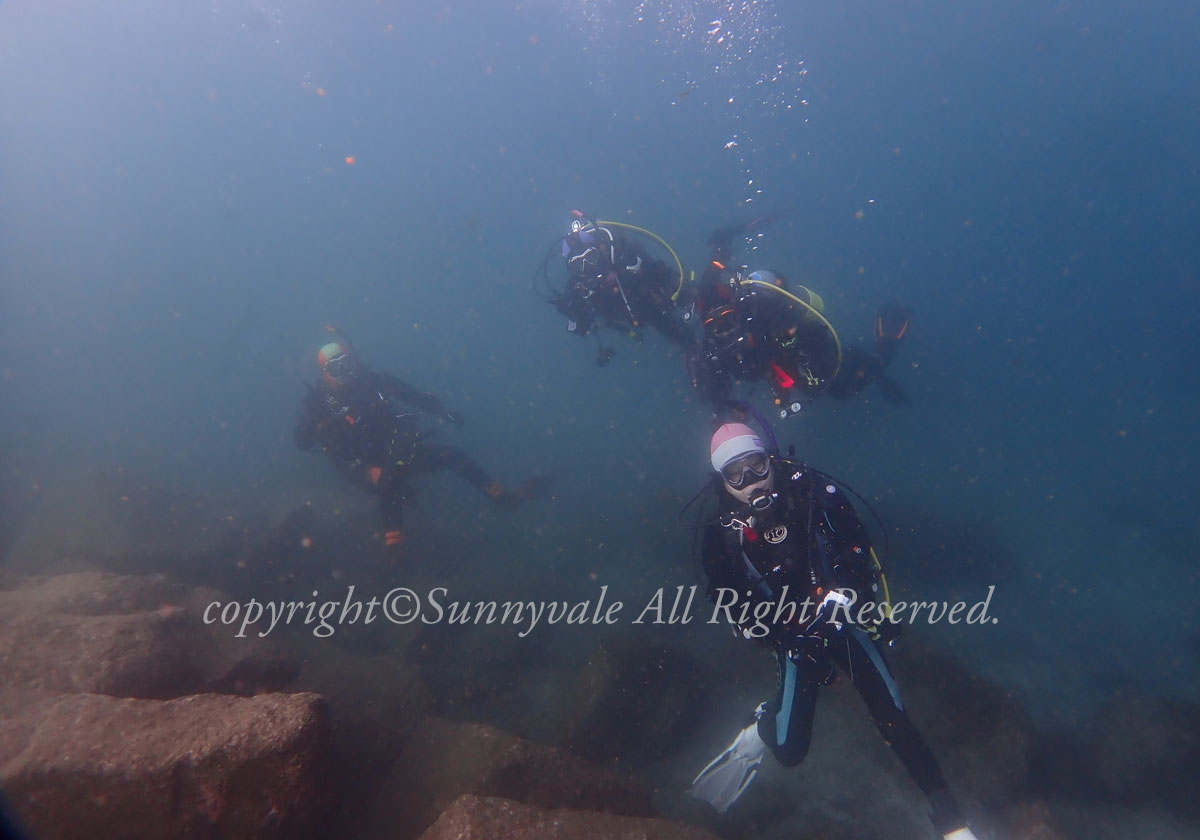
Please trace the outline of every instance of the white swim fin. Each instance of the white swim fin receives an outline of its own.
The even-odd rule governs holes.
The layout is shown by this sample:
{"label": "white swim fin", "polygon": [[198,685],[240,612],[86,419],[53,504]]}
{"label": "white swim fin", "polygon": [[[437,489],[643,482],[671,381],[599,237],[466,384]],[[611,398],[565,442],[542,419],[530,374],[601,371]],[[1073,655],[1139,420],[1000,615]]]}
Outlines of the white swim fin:
{"label": "white swim fin", "polygon": [[964,827],[950,832],[944,835],[944,840],[978,840],[969,827]]}
{"label": "white swim fin", "polygon": [[707,802],[722,814],[739,798],[754,778],[766,752],[766,745],[759,736],[756,722],[741,731],[730,746],[703,769],[693,782],[689,790],[690,795]]}

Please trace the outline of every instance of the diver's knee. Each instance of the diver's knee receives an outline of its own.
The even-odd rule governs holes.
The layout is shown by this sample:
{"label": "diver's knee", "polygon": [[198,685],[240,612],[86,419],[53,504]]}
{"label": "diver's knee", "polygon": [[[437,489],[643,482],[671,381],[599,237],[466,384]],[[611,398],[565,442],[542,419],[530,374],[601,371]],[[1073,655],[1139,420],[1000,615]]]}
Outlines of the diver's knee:
{"label": "diver's knee", "polygon": [[771,713],[760,718],[758,726],[759,736],[764,743],[768,745],[777,761],[784,767],[795,767],[804,761],[809,750],[811,739],[807,734],[793,732],[780,743],[776,726]]}

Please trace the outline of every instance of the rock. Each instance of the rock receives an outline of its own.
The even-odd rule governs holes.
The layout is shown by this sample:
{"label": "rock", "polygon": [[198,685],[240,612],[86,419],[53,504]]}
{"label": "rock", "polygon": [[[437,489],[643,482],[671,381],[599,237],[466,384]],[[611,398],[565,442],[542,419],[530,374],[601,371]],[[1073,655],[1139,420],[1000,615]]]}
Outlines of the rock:
{"label": "rock", "polygon": [[545,808],[564,808],[650,817],[654,813],[647,793],[628,775],[593,764],[556,748],[530,741],[477,723],[455,723],[428,717],[415,729],[384,786],[372,818],[375,825],[389,828],[389,836],[415,837],[435,820],[441,809],[465,793],[502,797]]}
{"label": "rock", "polygon": [[203,625],[202,614],[207,602],[228,599],[215,589],[189,592],[160,575],[116,575],[95,571],[8,581],[10,588],[0,592],[0,684],[22,685],[34,690],[56,693],[85,692],[152,699],[164,699],[209,691],[250,695],[260,691],[286,689],[300,670],[294,660],[280,654],[269,641],[255,638],[236,639],[230,627]]}
{"label": "rock", "polygon": [[978,801],[988,808],[1002,807],[1023,796],[1040,741],[1031,718],[1015,698],[987,679],[972,673],[954,660],[920,644],[916,639],[905,637],[888,653],[908,714],[932,748],[953,791],[962,799]]}
{"label": "rock", "polygon": [[90,692],[130,697],[167,698],[203,690],[204,679],[195,656],[205,639],[197,625],[169,607],[157,612],[94,616],[26,611],[0,614],[0,682],[25,685],[33,689],[63,693]]}
{"label": "rock", "polygon": [[1055,813],[1055,809],[1043,801],[1022,802],[1013,806],[999,816],[1000,827],[992,833],[996,836],[1020,838],[1022,840],[1063,840],[1064,836],[1059,829],[1063,821],[1061,816]]}
{"label": "rock", "polygon": [[1022,840],[1064,840],[1068,838],[1087,838],[1091,840],[1128,840],[1132,838],[1152,838],[1156,840],[1194,840],[1200,833],[1197,823],[1161,806],[1146,807],[1097,799],[1089,803],[1055,802],[1052,808],[1041,806],[1043,821],[1034,823],[1031,828],[1018,821],[1012,821],[997,828],[992,836],[999,838],[1013,837]]}
{"label": "rock", "polygon": [[486,838],[490,840],[606,840],[718,840],[715,836],[703,830],[659,819],[631,817],[585,811],[563,810],[544,810],[502,798],[476,796],[468,794],[457,799],[422,836],[420,840],[465,840],[469,838]]}
{"label": "rock", "polygon": [[699,706],[695,699],[704,693],[703,669],[686,651],[659,645],[648,645],[640,639],[604,643],[588,661],[568,695],[571,714],[567,727],[565,745],[569,750],[592,760],[624,760],[635,765],[662,757],[677,748],[680,741],[691,733],[698,718]]}
{"label": "rock", "polygon": [[0,592],[0,609],[9,614],[20,611],[34,613],[63,613],[82,616],[92,616],[156,611],[165,605],[179,604],[186,594],[184,588],[171,582],[163,575],[124,575],[95,571],[84,571],[57,575],[11,579],[5,592]]}
{"label": "rock", "polygon": [[0,766],[25,749],[42,720],[54,704],[61,699],[61,695],[28,688],[0,683]]}
{"label": "rock", "polygon": [[262,695],[252,698],[200,695],[165,701],[125,699],[82,694],[57,698],[36,711],[32,725],[5,719],[0,730],[23,727],[24,738],[0,738],[0,743],[25,742],[16,755],[0,755],[0,782],[16,811],[42,840],[103,837],[114,838],[283,838],[320,836],[329,805],[325,789],[328,720],[323,700],[314,694]]}
{"label": "rock", "polygon": [[1086,751],[1087,760],[1081,771],[1088,774],[1104,798],[1129,803],[1165,803],[1194,819],[1200,818],[1200,803],[1195,794],[1196,779],[1200,778],[1200,705],[1190,701],[1173,700],[1135,693],[1124,693],[1113,700],[1101,715],[1094,738]]}

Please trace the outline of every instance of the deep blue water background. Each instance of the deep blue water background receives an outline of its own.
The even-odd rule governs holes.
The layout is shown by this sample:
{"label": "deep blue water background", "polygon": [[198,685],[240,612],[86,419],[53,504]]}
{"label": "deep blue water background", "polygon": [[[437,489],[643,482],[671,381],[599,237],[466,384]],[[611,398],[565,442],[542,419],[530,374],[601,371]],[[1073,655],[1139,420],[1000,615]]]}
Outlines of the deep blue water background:
{"label": "deep blue water background", "polygon": [[778,431],[782,441],[872,498],[891,529],[893,586],[907,595],[976,598],[995,582],[995,628],[928,628],[920,634],[1012,688],[1039,717],[1071,724],[1122,685],[1193,698],[1200,694],[1196,582],[1200,273],[1200,79],[1195,58],[1200,16],[1194,3],[843,3],[761,6],[773,38],[761,48],[804,61],[808,74],[773,83],[771,103],[754,102],[757,58],[726,68],[704,48],[711,5],[647,2],[641,23],[633,3],[413,4],[401,3],[41,3],[10,0],[0,4],[0,340],[6,527],[18,530],[35,494],[117,466],[189,492],[272,510],[355,495],[323,461],[291,448],[290,426],[326,322],[348,330],[369,362],[434,391],[468,418],[456,440],[509,481],[551,465],[563,473],[555,499],[506,517],[436,504],[463,491],[442,478],[412,526],[433,568],[476,569],[481,582],[584,598],[600,579],[630,591],[695,581],[689,534],[673,524],[678,508],[704,480],[709,412],[690,391],[682,361],[660,342],[621,343],[610,367],[595,368],[592,344],[568,336],[558,315],[530,291],[530,275],[575,208],[653,228],[698,268],[710,228],[787,207],[746,261],[775,267],[820,292],[845,341],[865,340],[879,300],[905,300],[918,312],[893,372],[914,398],[911,409],[889,407],[874,393],[850,403],[820,402]]}

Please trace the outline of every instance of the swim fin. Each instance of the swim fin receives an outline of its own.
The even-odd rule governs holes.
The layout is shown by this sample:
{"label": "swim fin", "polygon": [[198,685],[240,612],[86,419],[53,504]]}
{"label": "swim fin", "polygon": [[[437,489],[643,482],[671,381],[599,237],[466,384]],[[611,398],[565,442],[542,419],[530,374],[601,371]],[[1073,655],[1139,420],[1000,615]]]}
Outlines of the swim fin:
{"label": "swim fin", "polygon": [[874,328],[875,344],[875,353],[884,368],[888,366],[907,334],[913,311],[908,307],[885,303],[878,308]]}
{"label": "swim fin", "polygon": [[766,752],[766,745],[759,736],[756,722],[742,730],[728,748],[703,769],[693,782],[689,790],[690,795],[709,803],[720,813],[724,814],[746,789],[754,778]]}
{"label": "swim fin", "polygon": [[969,827],[963,827],[943,835],[945,840],[977,840],[976,836]]}
{"label": "swim fin", "polygon": [[875,326],[875,336],[877,340],[882,339],[902,340],[906,335],[912,315],[911,308],[895,304],[885,303],[878,308]]}

